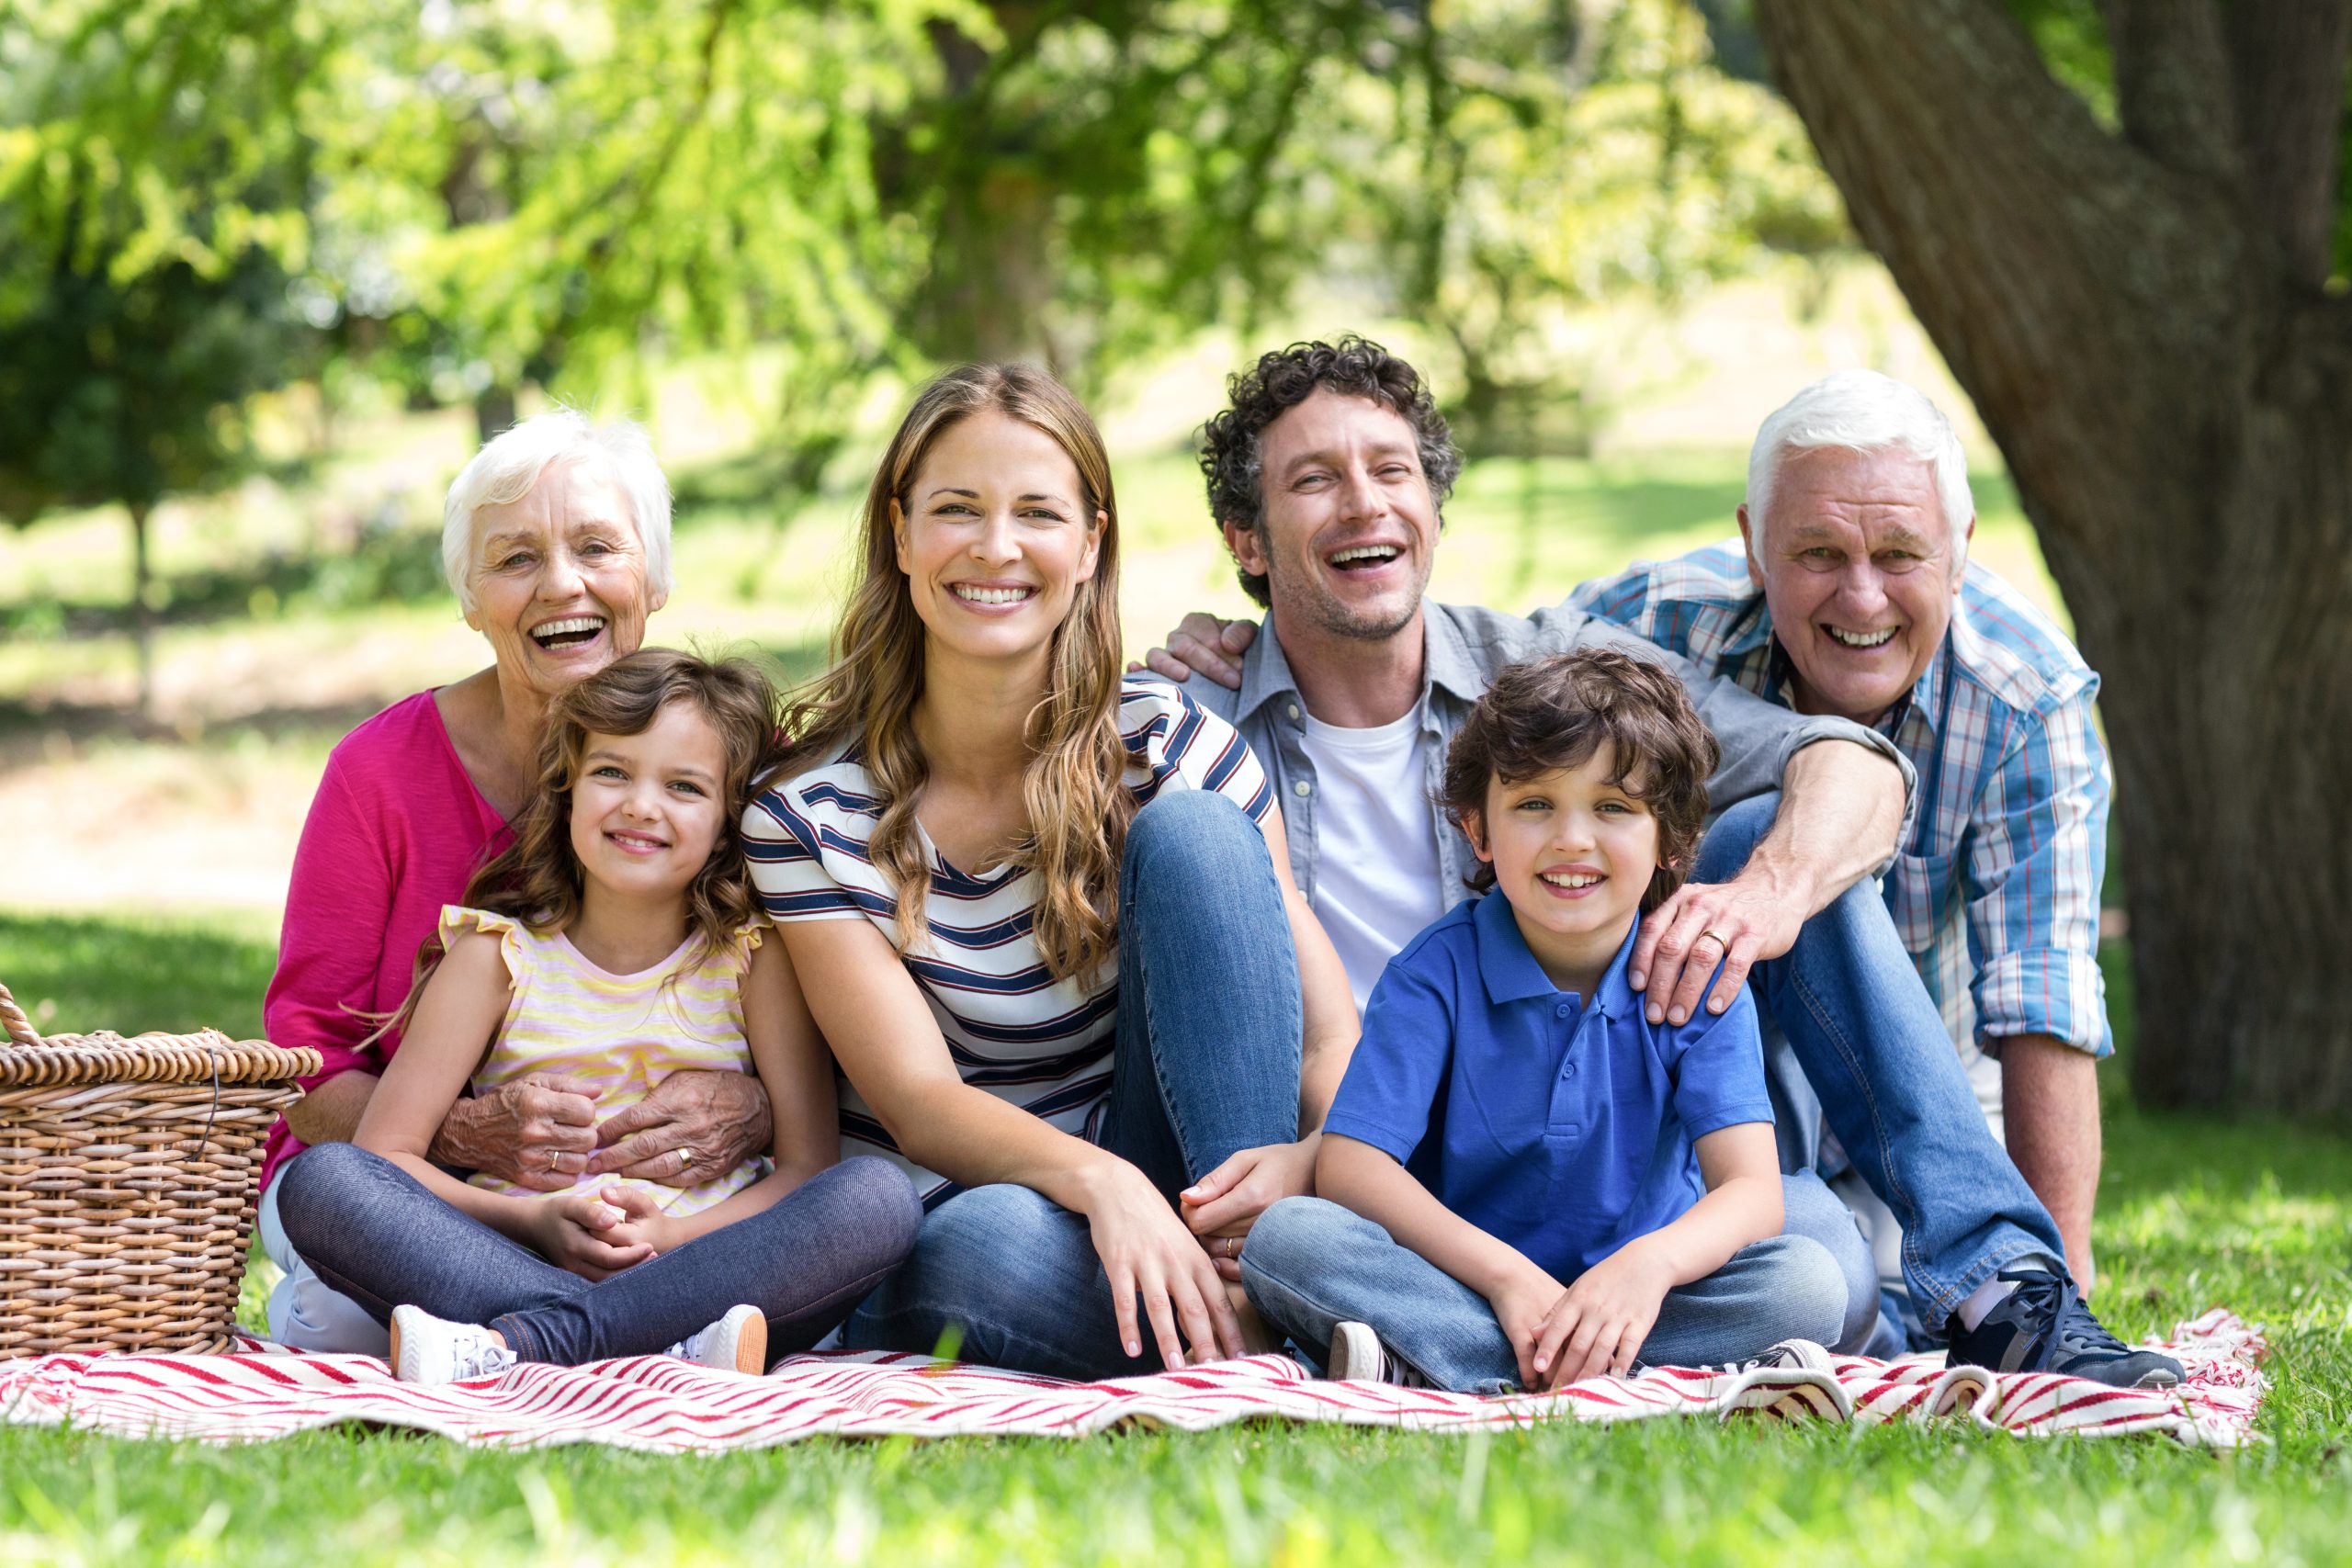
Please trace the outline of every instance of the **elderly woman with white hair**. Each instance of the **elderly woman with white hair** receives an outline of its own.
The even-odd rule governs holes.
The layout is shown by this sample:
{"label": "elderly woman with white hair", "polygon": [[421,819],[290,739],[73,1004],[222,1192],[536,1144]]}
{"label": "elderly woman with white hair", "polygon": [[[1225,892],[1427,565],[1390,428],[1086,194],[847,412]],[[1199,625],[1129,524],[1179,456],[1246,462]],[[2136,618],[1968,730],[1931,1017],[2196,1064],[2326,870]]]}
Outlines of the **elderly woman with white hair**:
{"label": "elderly woman with white hair", "polygon": [[[271,1136],[264,1162],[261,1236],[285,1274],[269,1301],[272,1337],[304,1349],[385,1353],[387,1331],[360,1307],[318,1280],[285,1239],[273,1177],[304,1145],[350,1140],[399,1035],[375,1032],[410,993],[417,954],[447,903],[460,901],[471,873],[506,842],[509,823],[530,797],[549,703],[565,689],[639,648],[648,616],[665,604],[670,588],[670,489],[640,427],[623,421],[600,427],[568,409],[536,416],[492,440],[458,475],[445,502],[443,562],[468,623],[491,642],[492,665],[457,682],[413,694],[358,726],[334,750],[300,838],[265,1022],[274,1042],[319,1050],[324,1066]],[[591,1086],[548,1077],[457,1102],[431,1147],[434,1161],[548,1191],[568,1187],[583,1172],[607,1172],[677,1185],[692,1172],[729,1169],[765,1142],[771,1122],[756,1079],[734,1073],[676,1073],[639,1103],[599,1122]]]}

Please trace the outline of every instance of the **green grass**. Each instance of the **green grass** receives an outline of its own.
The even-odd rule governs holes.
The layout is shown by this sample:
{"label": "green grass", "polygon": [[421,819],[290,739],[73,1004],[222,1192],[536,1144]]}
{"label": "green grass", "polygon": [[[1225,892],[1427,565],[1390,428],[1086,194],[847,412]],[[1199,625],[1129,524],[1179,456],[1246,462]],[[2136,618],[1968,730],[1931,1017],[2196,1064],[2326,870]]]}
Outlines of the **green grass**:
{"label": "green grass", "polygon": [[[2096,1239],[2104,1273],[2097,1304],[2130,1337],[2220,1303],[2269,1325],[2274,1385],[2255,1450],[2218,1456],[2156,1440],[2033,1442],[1947,1427],[1870,1431],[1670,1421],[1460,1438],[1257,1426],[1193,1437],[1130,1432],[1091,1441],[817,1442],[715,1459],[650,1458],[585,1447],[526,1456],[484,1452],[402,1433],[338,1430],[232,1450],[0,1427],[0,1563],[611,1562],[1602,1562],[1645,1559],[1732,1564],[1863,1561],[2012,1563],[2024,1552],[2065,1564],[2342,1562],[2352,1532],[2352,1144],[2301,1131],[2150,1116],[2115,1106]],[[0,973],[24,998],[54,1001],[55,1027],[214,1021],[251,1029],[272,954],[266,924],[47,918],[0,914]]]}

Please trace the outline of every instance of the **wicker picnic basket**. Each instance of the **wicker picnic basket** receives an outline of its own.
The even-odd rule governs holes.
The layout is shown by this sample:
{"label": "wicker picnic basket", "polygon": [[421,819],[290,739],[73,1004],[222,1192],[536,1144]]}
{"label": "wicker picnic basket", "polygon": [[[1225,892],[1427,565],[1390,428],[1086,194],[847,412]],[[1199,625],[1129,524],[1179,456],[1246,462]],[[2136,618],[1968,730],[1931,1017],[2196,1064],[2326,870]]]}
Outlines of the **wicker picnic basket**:
{"label": "wicker picnic basket", "polygon": [[219,1032],[39,1036],[5,986],[0,988],[0,1358],[90,1351],[210,1352],[229,1346],[255,1210],[255,1181],[263,1143],[276,1117],[300,1096],[295,1078],[319,1071],[318,1053],[232,1040]]}

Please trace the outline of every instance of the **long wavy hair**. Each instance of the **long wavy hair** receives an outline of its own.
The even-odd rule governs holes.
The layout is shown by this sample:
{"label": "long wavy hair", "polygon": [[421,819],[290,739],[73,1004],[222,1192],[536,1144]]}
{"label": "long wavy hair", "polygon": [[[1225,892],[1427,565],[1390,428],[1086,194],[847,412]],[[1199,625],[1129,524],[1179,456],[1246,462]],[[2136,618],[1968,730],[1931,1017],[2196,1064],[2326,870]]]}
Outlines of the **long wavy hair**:
{"label": "long wavy hair", "polygon": [[[564,692],[551,705],[538,755],[537,790],[514,826],[513,843],[474,874],[463,897],[466,906],[512,917],[537,935],[565,930],[580,916],[583,899],[582,870],[571,839],[571,805],[591,735],[628,737],[645,733],[671,704],[687,705],[708,720],[721,743],[725,774],[719,784],[719,830],[708,857],[684,891],[690,946],[683,974],[717,953],[732,934],[755,918],[759,907],[741,839],[741,821],[756,781],[779,755],[778,697],[760,669],[742,658],[712,660],[674,649],[649,649],[626,656]],[[377,1034],[403,1031],[444,952],[436,932],[422,944],[409,997]]]}
{"label": "long wavy hair", "polygon": [[1117,512],[1109,462],[1095,424],[1072,394],[1042,370],[1018,365],[981,364],[948,371],[922,390],[891,441],[869,487],[861,525],[862,574],[834,633],[831,668],[792,695],[786,731],[796,738],[786,769],[802,770],[853,744],[883,808],[867,851],[895,891],[897,946],[909,951],[926,930],[924,911],[931,870],[921,849],[916,814],[930,771],[912,726],[924,682],[925,633],[898,558],[891,507],[910,513],[915,473],[941,434],[965,419],[992,410],[1055,438],[1078,470],[1085,516],[1103,516],[1094,574],[1078,586],[1070,612],[1053,635],[1046,687],[1025,720],[1023,739],[1031,753],[1021,785],[1028,832],[1011,858],[1038,878],[1034,933],[1048,970],[1057,980],[1091,975],[1116,952],[1116,881],[1135,799],[1122,781],[1126,759],[1117,724],[1122,642],[1118,613]]}

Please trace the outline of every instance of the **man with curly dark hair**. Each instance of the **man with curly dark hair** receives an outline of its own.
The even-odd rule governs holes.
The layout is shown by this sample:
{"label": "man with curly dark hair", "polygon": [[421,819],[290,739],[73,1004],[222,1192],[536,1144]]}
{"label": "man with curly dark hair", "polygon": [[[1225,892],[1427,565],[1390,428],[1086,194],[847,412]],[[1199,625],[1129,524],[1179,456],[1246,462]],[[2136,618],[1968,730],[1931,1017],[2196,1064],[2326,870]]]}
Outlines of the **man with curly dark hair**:
{"label": "man with curly dark hair", "polygon": [[[1377,344],[1351,336],[1272,350],[1229,382],[1230,403],[1204,427],[1200,456],[1213,513],[1247,589],[1270,613],[1246,633],[1195,617],[1149,660],[1162,675],[1210,674],[1189,692],[1239,729],[1280,791],[1295,878],[1339,949],[1361,1004],[1388,957],[1466,892],[1473,852],[1438,810],[1443,748],[1501,667],[1546,653],[1604,645],[1666,666],[1680,677],[1723,748],[1699,874],[1643,923],[1627,976],[1654,1022],[1730,1008],[1750,976],[1780,1038],[1771,1070],[1782,1153],[1789,1230],[1814,1235],[1850,1266],[1856,1237],[1845,1210],[1809,1174],[1823,1122],[1903,1226],[1910,1292],[1928,1330],[1951,1339],[1954,1358],[2122,1382],[2177,1380],[2177,1366],[2129,1353],[2101,1329],[2067,1284],[2059,1227],[1986,1126],[1931,1000],[1870,880],[1891,863],[1907,818],[1909,767],[1884,735],[1846,719],[1794,713],[1567,603],[1524,616],[1430,601],[1425,592],[1460,456],[1418,372]],[[1878,1319],[1876,1272],[1866,1259],[1849,1273],[1849,1348],[1868,1341]]]}

